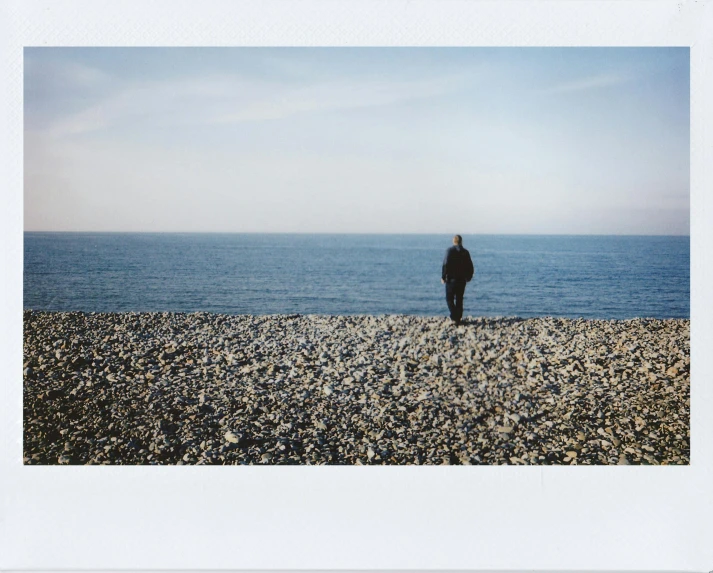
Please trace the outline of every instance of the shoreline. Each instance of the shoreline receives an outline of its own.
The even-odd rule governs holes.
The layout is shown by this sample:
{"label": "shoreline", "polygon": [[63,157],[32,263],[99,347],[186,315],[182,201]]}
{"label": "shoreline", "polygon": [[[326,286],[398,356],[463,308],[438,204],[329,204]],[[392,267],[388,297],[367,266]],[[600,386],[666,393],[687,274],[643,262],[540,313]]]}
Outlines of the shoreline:
{"label": "shoreline", "polygon": [[496,317],[468,317],[458,328],[443,317],[407,315],[328,315],[306,314],[241,315],[156,312],[95,313],[23,311],[24,452],[26,464],[508,464],[690,464],[690,319],[592,319]]}
{"label": "shoreline", "polygon": [[[340,318],[397,318],[408,319],[412,318],[445,320],[447,316],[447,309],[443,309],[440,313],[431,315],[421,314],[389,313],[318,313],[296,312],[270,313],[259,314],[251,313],[232,313],[205,311],[102,311],[64,310],[43,310],[28,308],[23,308],[23,316],[30,314],[64,315],[71,316],[75,315],[108,317],[129,315],[134,316],[146,315],[151,316],[204,316],[283,319],[288,318]],[[635,316],[627,318],[610,318],[575,316],[545,315],[530,316],[520,315],[488,315],[464,316],[462,320],[479,321],[507,320],[511,321],[538,320],[558,320],[594,322],[670,321],[685,321],[690,322],[690,317],[677,317]]]}

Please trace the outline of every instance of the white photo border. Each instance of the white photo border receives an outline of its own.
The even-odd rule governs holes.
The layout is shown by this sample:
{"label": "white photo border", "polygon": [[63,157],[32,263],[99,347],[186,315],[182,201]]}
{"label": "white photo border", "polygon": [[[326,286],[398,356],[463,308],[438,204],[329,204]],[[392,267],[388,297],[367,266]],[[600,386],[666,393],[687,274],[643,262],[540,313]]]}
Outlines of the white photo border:
{"label": "white photo border", "polygon": [[[0,389],[0,569],[288,569],[671,570],[708,571],[713,569],[713,384],[711,278],[713,156],[713,3],[702,1],[624,1],[312,0],[207,0],[200,2],[168,0],[108,2],[89,0],[10,0],[0,4],[0,176],[2,255],[0,286],[0,354],[3,374]],[[690,46],[691,84],[691,465],[682,467],[35,467],[22,465],[23,58],[26,46]]]}

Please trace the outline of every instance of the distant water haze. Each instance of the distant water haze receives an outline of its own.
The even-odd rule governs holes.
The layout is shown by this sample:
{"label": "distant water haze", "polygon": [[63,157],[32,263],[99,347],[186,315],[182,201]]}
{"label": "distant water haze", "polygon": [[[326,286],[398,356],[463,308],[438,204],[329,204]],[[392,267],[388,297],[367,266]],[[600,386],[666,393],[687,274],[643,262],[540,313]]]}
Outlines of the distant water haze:
{"label": "distant water haze", "polygon": [[[407,314],[446,317],[445,291],[440,281],[442,259],[453,235],[193,234],[24,233],[24,305],[25,309],[97,312],[155,311],[192,312],[201,311],[232,314]],[[464,235],[463,244],[471,252],[476,274],[465,290],[465,316],[548,316],[617,319],[641,317],[690,318],[689,237],[643,236],[542,236]]]}

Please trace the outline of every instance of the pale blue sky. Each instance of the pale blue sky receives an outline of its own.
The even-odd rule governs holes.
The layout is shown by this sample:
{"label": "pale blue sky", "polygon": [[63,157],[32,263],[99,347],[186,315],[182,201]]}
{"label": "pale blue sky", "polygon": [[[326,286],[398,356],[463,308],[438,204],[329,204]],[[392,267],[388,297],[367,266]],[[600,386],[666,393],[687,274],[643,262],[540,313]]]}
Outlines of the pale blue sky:
{"label": "pale blue sky", "polygon": [[25,230],[138,231],[463,233],[689,234],[689,49],[679,48],[25,48]]}

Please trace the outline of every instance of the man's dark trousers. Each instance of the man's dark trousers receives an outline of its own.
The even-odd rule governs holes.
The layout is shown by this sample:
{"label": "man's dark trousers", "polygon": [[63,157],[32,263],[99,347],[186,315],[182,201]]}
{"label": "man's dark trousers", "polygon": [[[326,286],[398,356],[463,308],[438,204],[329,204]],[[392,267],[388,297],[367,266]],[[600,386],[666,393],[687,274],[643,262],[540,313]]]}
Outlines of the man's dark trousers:
{"label": "man's dark trousers", "polygon": [[446,294],[446,299],[450,313],[450,318],[455,321],[460,321],[463,313],[463,300],[466,283],[466,279],[450,279],[445,282]]}

